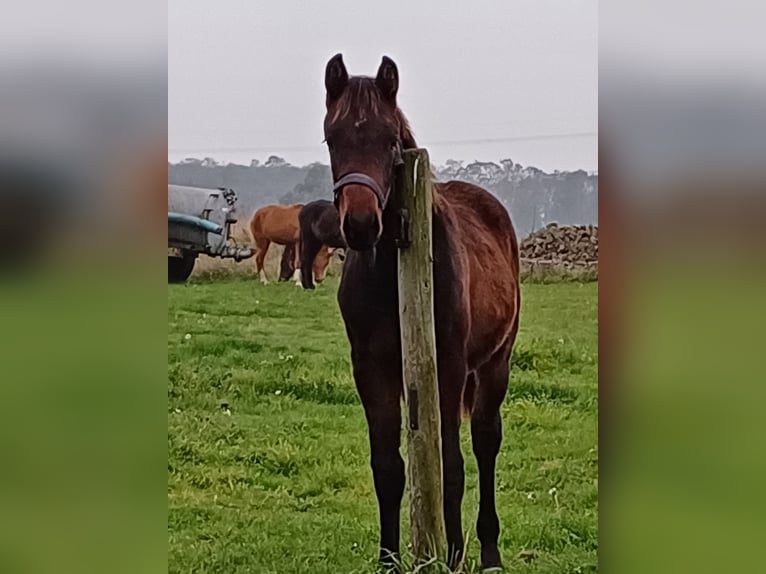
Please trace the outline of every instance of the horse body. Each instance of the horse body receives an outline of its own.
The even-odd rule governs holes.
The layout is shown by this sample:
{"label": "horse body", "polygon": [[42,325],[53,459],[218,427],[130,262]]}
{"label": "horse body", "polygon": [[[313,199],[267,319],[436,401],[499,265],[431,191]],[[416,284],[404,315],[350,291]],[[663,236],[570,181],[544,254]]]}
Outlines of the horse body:
{"label": "horse body", "polygon": [[[489,567],[500,562],[496,546],[499,526],[494,506],[494,466],[501,439],[500,405],[507,390],[510,354],[517,330],[519,303],[517,245],[506,210],[483,190],[468,183],[452,182],[434,185],[435,203],[441,204],[433,214],[433,259],[435,336],[442,431],[444,507],[446,528],[453,564],[459,560],[463,550],[461,501],[464,489],[463,459],[459,443],[461,412],[470,412],[473,447],[479,463],[481,506],[477,528],[482,546],[482,563]],[[401,421],[400,406],[403,386],[397,274],[397,248],[387,229],[395,228],[396,214],[391,210],[383,214],[384,232],[374,252],[349,250],[345,261],[338,299],[351,347],[354,378],[368,419],[374,479],[381,512],[381,560],[398,551],[400,503],[404,487],[404,463],[399,453]],[[488,238],[482,222],[490,218],[505,219],[505,236]],[[488,214],[478,214],[473,210],[477,202],[487,207]]]}
{"label": "horse body", "polygon": [[[494,197],[480,187],[467,183],[455,181],[434,185],[435,200],[443,213],[436,212],[437,223],[442,218],[446,235],[457,239],[447,248],[435,246],[434,277],[459,284],[463,293],[462,310],[469,317],[470,325],[467,341],[466,358],[470,370],[477,369],[512,337],[518,320],[519,300],[518,276],[519,269],[517,240],[507,211]],[[456,258],[460,261],[456,276],[448,278],[438,271],[437,257]]]}
{"label": "horse body", "polygon": [[[295,282],[299,282],[298,274],[300,270],[300,239],[299,214],[304,204],[295,204],[290,206],[276,205],[267,205],[257,210],[252,217],[250,224],[251,234],[256,247],[255,259],[256,269],[262,283],[267,284],[267,280],[264,268],[264,261],[271,243],[294,247],[294,256],[293,265]],[[320,250],[312,260],[313,266],[309,263],[309,271],[321,280],[324,276],[330,259],[329,254],[324,253]]]}
{"label": "horse body", "polygon": [[[305,205],[299,212],[301,265],[301,276],[303,288],[313,289],[314,285],[310,271],[314,258],[330,258],[335,249],[346,249],[346,244],[341,234],[338,213],[332,202],[325,200],[316,200]],[[316,276],[317,281],[321,281],[324,277]]]}
{"label": "horse body", "polygon": [[[405,483],[404,463],[399,452],[401,427],[402,367],[397,274],[397,250],[392,233],[399,221],[395,208],[387,204],[398,147],[416,147],[407,123],[395,101],[399,75],[394,63],[385,57],[376,78],[348,77],[340,54],[329,61],[326,72],[327,106],[325,128],[331,159],[341,231],[349,247],[337,297],[351,346],[354,377],[368,423],[374,484],[379,504],[381,561],[389,561],[399,550],[400,506]],[[459,563],[464,547],[461,509],[464,486],[463,459],[458,438],[462,412],[470,412],[473,449],[479,468],[480,505],[477,526],[483,568],[499,567],[501,562],[497,546],[499,527],[494,498],[495,462],[502,438],[500,406],[507,391],[510,355],[518,327],[519,296],[517,240],[507,211],[492,195],[478,187],[461,181],[433,185],[433,260],[435,336],[442,437],[444,517],[451,564]]]}

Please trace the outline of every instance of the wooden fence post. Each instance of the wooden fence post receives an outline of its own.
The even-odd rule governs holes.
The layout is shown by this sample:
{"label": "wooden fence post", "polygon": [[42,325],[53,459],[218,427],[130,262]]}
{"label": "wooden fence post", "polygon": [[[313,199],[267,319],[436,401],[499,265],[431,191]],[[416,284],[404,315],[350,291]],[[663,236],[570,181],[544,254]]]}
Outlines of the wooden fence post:
{"label": "wooden fence post", "polygon": [[432,232],[432,190],[428,152],[424,149],[416,149],[403,152],[404,165],[399,174],[396,189],[398,205],[406,215],[409,223],[409,245],[400,247],[398,254],[398,286],[403,372],[407,418],[407,447],[408,467],[407,480],[409,489],[411,536],[413,552],[418,561],[433,558],[446,559],[446,540],[443,512],[441,436],[433,309]]}

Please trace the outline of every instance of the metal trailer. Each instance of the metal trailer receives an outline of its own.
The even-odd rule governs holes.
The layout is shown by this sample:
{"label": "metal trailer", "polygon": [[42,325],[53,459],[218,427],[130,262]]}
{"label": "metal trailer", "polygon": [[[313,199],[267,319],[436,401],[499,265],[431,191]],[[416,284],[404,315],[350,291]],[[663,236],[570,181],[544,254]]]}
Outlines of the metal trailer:
{"label": "metal trailer", "polygon": [[235,205],[237,201],[236,193],[232,189],[224,188],[213,189],[172,185],[168,185],[168,281],[174,283],[186,281],[192,272],[196,258],[201,253],[214,257],[234,258],[237,262],[250,257],[254,254],[249,247],[241,246],[231,237],[232,225],[237,221]]}

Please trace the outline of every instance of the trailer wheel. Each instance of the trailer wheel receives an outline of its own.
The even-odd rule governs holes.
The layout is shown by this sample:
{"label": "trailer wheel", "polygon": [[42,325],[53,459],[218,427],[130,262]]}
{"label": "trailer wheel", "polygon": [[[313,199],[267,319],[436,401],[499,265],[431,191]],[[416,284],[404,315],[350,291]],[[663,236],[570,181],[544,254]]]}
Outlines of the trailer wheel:
{"label": "trailer wheel", "polygon": [[168,283],[183,283],[188,279],[193,269],[196,257],[193,253],[184,252],[182,257],[168,256]]}

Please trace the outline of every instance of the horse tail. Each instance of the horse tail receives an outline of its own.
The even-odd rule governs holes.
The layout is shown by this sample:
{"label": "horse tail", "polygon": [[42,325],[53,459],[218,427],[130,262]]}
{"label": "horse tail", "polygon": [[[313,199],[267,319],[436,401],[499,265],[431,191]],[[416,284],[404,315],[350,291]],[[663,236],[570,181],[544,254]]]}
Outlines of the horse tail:
{"label": "horse tail", "polygon": [[463,390],[462,399],[462,410],[464,416],[470,416],[473,409],[476,387],[476,374],[472,372],[468,374]]}

